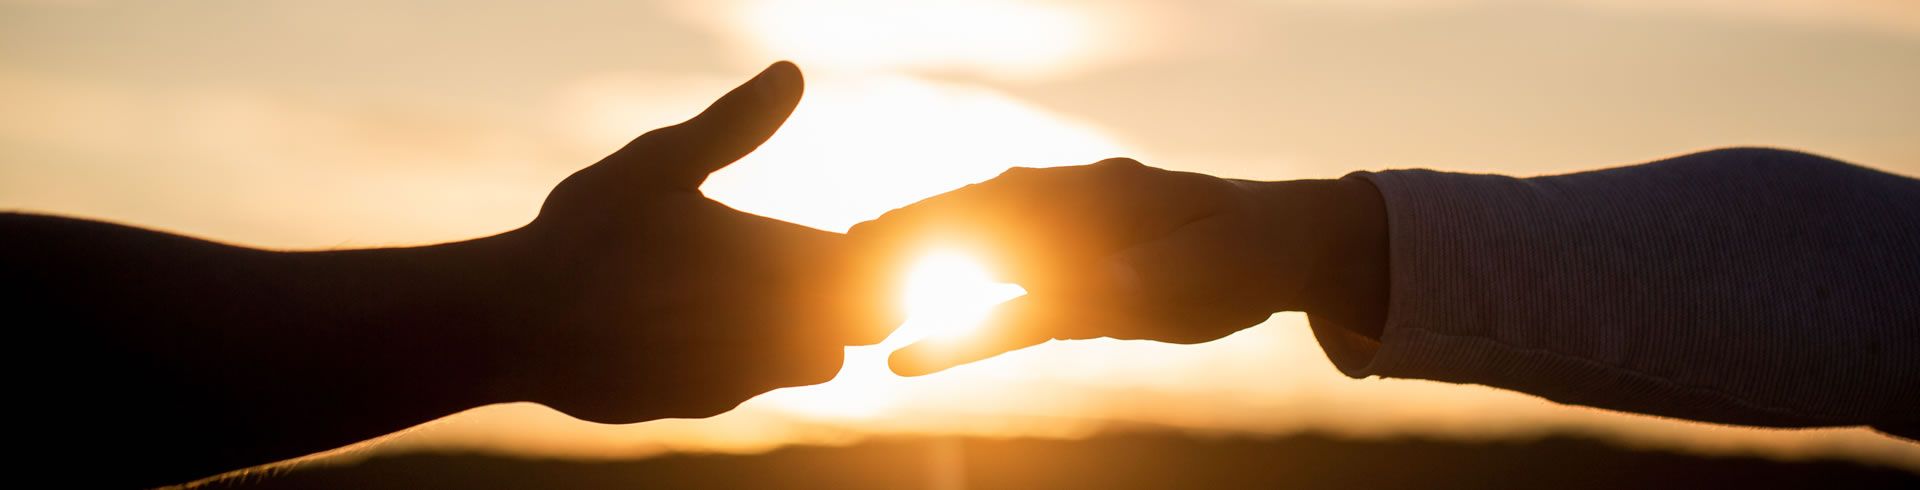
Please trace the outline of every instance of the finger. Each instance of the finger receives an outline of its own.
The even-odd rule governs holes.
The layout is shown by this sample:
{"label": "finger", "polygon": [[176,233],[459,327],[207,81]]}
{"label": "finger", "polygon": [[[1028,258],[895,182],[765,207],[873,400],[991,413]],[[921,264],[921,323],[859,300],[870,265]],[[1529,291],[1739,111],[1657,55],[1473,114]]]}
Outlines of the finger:
{"label": "finger", "polygon": [[959,365],[983,359],[1045,342],[1053,337],[1044,331],[1032,327],[1040,312],[1035,302],[1020,298],[1008,302],[998,307],[978,330],[953,338],[929,337],[894,352],[889,356],[889,367],[897,374],[904,376],[919,376],[934,373]]}
{"label": "finger", "polygon": [[902,257],[906,248],[889,245],[868,235],[847,234],[844,238],[845,248],[835,266],[835,277],[841,289],[831,301],[840,307],[852,333],[848,341],[849,345],[866,345],[881,342],[905,321],[908,313],[905,298],[905,288],[908,259]]}
{"label": "finger", "polygon": [[804,89],[804,81],[799,69],[789,61],[775,62],[755,77],[720,98],[700,114],[682,123],[652,131],[637,138],[607,159],[633,166],[644,178],[678,188],[697,189],[709,174],[747,155],[771,137],[797,106]]}
{"label": "finger", "polygon": [[766,230],[757,240],[763,245],[749,252],[776,264],[779,270],[753,280],[757,289],[772,294],[773,303],[752,310],[765,310],[770,317],[764,324],[769,327],[787,326],[777,329],[786,341],[805,343],[830,343],[849,346],[875,344],[886,338],[900,323],[897,310],[885,307],[899,303],[892,297],[898,286],[890,278],[884,282],[876,276],[862,271],[870,261],[846,236],[750,214],[745,219],[756,221]]}
{"label": "finger", "polygon": [[1005,274],[997,279],[1021,283],[1035,293],[1072,288],[1080,276],[1074,273],[1100,259],[1136,243],[1164,235],[1182,224],[1203,218],[1222,209],[1225,181],[1202,175],[1154,169],[1126,159],[1112,159],[1091,165],[1037,169],[1013,169],[991,180],[928,199],[855,227],[849,234],[894,249],[894,254],[909,257],[923,248],[956,248],[979,255]]}
{"label": "finger", "polygon": [[1218,191],[1225,181],[1197,174],[1174,172],[1148,167],[1130,159],[1115,158],[1088,165],[1042,168],[1013,168],[992,179],[923,200],[856,227],[878,232],[943,232],[954,234],[999,230],[1041,231],[1043,235],[1062,235],[1059,226],[1102,232],[1107,242],[1126,241],[1141,234],[1155,235],[1210,214],[1219,208]]}
{"label": "finger", "polygon": [[897,374],[904,376],[921,376],[1054,340],[1088,339],[1102,336],[1112,323],[1122,319],[1105,314],[1103,309],[1040,301],[1023,297],[1009,301],[997,308],[979,329],[956,337],[930,337],[894,352],[889,357],[890,368]]}

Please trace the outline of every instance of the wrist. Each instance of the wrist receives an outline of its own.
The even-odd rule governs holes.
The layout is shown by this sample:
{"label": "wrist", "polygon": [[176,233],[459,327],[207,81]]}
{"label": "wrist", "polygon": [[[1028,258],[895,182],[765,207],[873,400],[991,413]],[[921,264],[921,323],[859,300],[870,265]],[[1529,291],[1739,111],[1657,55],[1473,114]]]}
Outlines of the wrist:
{"label": "wrist", "polygon": [[413,248],[381,250],[386,271],[373,273],[407,289],[386,294],[398,304],[389,305],[387,343],[414,351],[412,365],[436,373],[457,397],[468,401],[467,406],[531,400],[533,394],[539,337],[535,321],[542,317],[542,281],[533,262],[534,251],[524,233],[518,230],[478,239]]}
{"label": "wrist", "polygon": [[552,333],[543,328],[557,310],[555,298],[561,294],[559,279],[548,275],[552,268],[540,265],[541,249],[525,228],[474,240],[443,245],[449,258],[446,278],[462,284],[453,288],[466,298],[458,307],[471,313],[456,321],[468,324],[452,333],[454,340],[471,347],[465,362],[473,367],[473,385],[488,403],[540,401],[550,357]]}
{"label": "wrist", "polygon": [[511,233],[467,241],[414,247],[259,253],[249,273],[273,280],[250,281],[258,305],[273,305],[279,329],[239,329],[219,341],[232,345],[244,345],[259,355],[258,370],[286,377],[319,376],[334,382],[327,390],[309,387],[310,395],[359,400],[381,400],[397,413],[435,417],[481,405],[524,399],[513,381],[526,333],[521,327],[531,314],[517,294],[523,263]]}
{"label": "wrist", "polygon": [[1317,322],[1327,322],[1377,341],[1384,329],[1389,287],[1388,235],[1384,202],[1377,189],[1364,178],[1350,176],[1342,179],[1311,181],[1312,190],[1304,193],[1311,201],[1312,238],[1317,241],[1308,280],[1301,293],[1301,309]]}

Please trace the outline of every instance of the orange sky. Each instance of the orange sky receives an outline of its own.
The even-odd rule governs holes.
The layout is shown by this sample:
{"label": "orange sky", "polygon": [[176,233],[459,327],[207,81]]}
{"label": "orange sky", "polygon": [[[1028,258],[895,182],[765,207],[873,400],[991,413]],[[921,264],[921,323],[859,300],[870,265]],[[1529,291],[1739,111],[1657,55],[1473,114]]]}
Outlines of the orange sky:
{"label": "orange sky", "polygon": [[[0,0],[0,207],[116,220],[264,247],[321,248],[427,243],[495,233],[527,221],[553,183],[646,129],[681,120],[773,59],[794,59],[808,72],[809,92],[793,122],[760,152],[716,175],[704,190],[738,209],[832,230],[1015,166],[1065,165],[1125,154],[1162,167],[1258,179],[1333,177],[1352,170],[1416,167],[1532,175],[1637,162],[1709,147],[1757,144],[1805,149],[1906,175],[1920,171],[1920,6],[1907,1],[1575,1],[1169,2],[1015,1],[827,1],[497,2],[225,0],[176,2]],[[609,427],[581,423],[529,404],[480,408],[389,441],[387,447],[473,447],[557,455],[618,456],[672,449],[748,450],[795,442],[841,442],[885,432],[1078,436],[1115,422],[1234,432],[1412,433],[1456,437],[1510,437],[1566,429],[1643,445],[1782,455],[1841,455],[1920,468],[1920,449],[1860,430],[1770,431],[1718,427],[1576,408],[1480,387],[1413,381],[1343,379],[1326,363],[1297,314],[1282,314],[1260,327],[1200,347],[1106,341],[1051,344],[923,379],[896,379],[871,363],[883,350],[859,351],[841,384],[776,392],[718,418]]]}

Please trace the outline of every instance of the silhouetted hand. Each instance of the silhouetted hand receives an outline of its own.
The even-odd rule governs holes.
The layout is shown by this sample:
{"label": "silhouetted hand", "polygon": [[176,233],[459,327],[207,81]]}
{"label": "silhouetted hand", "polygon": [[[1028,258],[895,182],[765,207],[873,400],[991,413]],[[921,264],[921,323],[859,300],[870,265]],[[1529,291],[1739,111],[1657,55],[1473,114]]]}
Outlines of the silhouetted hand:
{"label": "silhouetted hand", "polygon": [[619,424],[665,417],[704,417],[727,411],[745,399],[775,388],[819,383],[831,378],[841,366],[843,346],[879,340],[861,332],[884,332],[859,319],[869,309],[841,273],[850,254],[843,236],[737,211],[704,197],[698,189],[708,174],[748,154],[778,129],[800,99],[804,85],[797,67],[781,61],[727,95],[692,120],[642,135],[614,154],[566,179],[553,190],[535,221],[510,235],[523,253],[527,294],[536,295],[525,318],[538,330],[527,333],[517,364],[528,370],[514,375],[532,399],[582,419]]}
{"label": "silhouetted hand", "polygon": [[890,362],[895,372],[914,376],[1056,339],[1118,338],[1190,343],[1209,341],[1262,322],[1276,311],[1308,311],[1316,320],[1350,324],[1363,334],[1368,323],[1377,337],[1385,293],[1384,211],[1376,190],[1359,179],[1275,182],[1239,181],[1148,167],[1129,159],[1112,159],[1085,166],[1010,170],[999,177],[909,206],[853,228],[851,237],[904,256],[928,247],[958,247],[997,265],[1001,279],[1021,283],[1030,294],[1000,306],[980,331],[960,338],[924,341],[894,353]]}

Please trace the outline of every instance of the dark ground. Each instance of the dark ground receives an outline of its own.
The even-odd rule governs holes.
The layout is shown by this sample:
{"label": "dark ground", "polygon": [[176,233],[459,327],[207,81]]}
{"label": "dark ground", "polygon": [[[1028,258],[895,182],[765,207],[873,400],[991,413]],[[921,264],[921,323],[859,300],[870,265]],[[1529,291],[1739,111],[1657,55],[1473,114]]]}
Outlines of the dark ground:
{"label": "dark ground", "polygon": [[317,466],[216,484],[214,488],[279,489],[312,488],[396,489],[476,488],[584,489],[703,488],[928,489],[935,467],[958,469],[968,489],[1044,488],[1048,489],[1279,488],[1295,489],[1530,488],[1571,489],[1606,488],[1762,489],[1779,488],[1920,488],[1920,474],[1841,461],[1778,462],[1756,458],[1707,456],[1631,450],[1585,439],[1554,437],[1535,441],[1481,443],[1431,440],[1348,440],[1309,435],[1278,438],[1207,438],[1168,433],[1131,433],[1074,441],[1022,439],[924,438],[883,439],[847,447],[793,447],[757,455],[678,455],[627,461],[565,461],[464,454],[416,454],[381,457],[353,466]]}

